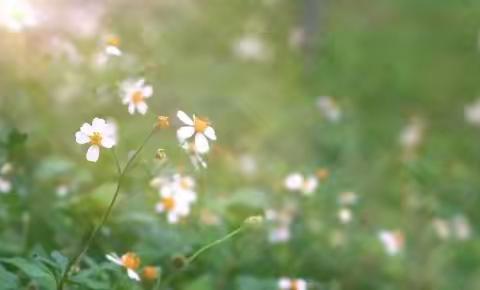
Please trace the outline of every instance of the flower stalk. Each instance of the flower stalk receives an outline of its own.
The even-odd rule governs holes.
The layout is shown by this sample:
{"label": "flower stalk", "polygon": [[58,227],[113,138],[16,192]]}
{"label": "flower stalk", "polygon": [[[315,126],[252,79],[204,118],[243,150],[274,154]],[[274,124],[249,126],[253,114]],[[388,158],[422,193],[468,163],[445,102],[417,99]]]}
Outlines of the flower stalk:
{"label": "flower stalk", "polygon": [[154,134],[158,128],[154,128],[147,136],[143,142],[131,157],[128,161],[123,170],[119,169],[121,168],[114,152],[114,157],[117,169],[119,171],[119,175],[116,188],[111,201],[107,209],[104,213],[101,220],[98,224],[92,231],[85,243],[82,247],[80,251],[70,260],[59,282],[58,281],[57,290],[63,290],[64,286],[72,268],[80,261],[83,256],[89,249],[93,241],[108,219],[111,213],[119,195],[120,190],[127,172],[130,168],[137,157]]}

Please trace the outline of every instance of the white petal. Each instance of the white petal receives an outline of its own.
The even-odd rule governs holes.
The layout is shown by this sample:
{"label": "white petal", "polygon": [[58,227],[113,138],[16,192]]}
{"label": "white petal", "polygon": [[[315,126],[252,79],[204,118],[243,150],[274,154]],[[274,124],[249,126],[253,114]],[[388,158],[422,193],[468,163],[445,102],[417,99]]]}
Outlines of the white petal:
{"label": "white petal", "polygon": [[290,190],[295,191],[293,190],[298,190],[302,187],[304,180],[303,176],[299,173],[294,173],[287,176],[287,178],[285,180],[285,187]]}
{"label": "white petal", "polygon": [[169,212],[167,215],[167,219],[169,223],[174,224],[178,222],[179,218],[177,214],[178,213],[173,212]]}
{"label": "white petal", "polygon": [[147,111],[148,107],[146,103],[145,102],[141,102],[136,105],[137,110],[140,114],[145,115]]}
{"label": "white petal", "polygon": [[177,113],[177,117],[184,123],[190,126],[193,126],[194,124],[193,120],[185,113],[182,111],[178,111]]}
{"label": "white petal", "polygon": [[141,280],[139,275],[133,270],[131,269],[127,269],[127,273],[128,277],[134,280],[139,281]]}
{"label": "white petal", "polygon": [[147,86],[143,88],[143,94],[145,98],[147,98],[151,97],[153,93],[153,89],[152,86]]}
{"label": "white petal", "polygon": [[140,79],[136,81],[133,86],[134,86],[136,90],[142,88],[144,85],[145,81],[144,79]]}
{"label": "white petal", "polygon": [[116,264],[120,266],[123,266],[122,260],[119,258],[117,254],[113,253],[109,254],[107,254],[106,257],[107,259]]}
{"label": "white petal", "polygon": [[297,290],[306,290],[307,288],[307,284],[305,280],[301,279],[297,279],[296,282]]}
{"label": "white petal", "polygon": [[116,143],[114,138],[110,137],[105,137],[102,139],[102,143],[101,145],[106,148],[112,148],[115,144]]}
{"label": "white petal", "polygon": [[90,140],[89,136],[84,133],[80,131],[79,131],[75,133],[76,142],[79,144],[85,144],[89,142]]}
{"label": "white petal", "polygon": [[97,161],[99,157],[100,150],[99,146],[95,145],[91,145],[93,146],[90,146],[87,152],[86,157],[87,160],[93,162],[97,162]]}
{"label": "white petal", "polygon": [[286,278],[280,278],[280,279],[278,283],[278,287],[283,290],[284,289],[290,289],[291,287],[291,283],[290,279]]}
{"label": "white petal", "polygon": [[195,146],[198,152],[202,154],[207,153],[209,150],[209,144],[207,139],[203,134],[199,133],[198,132],[195,136]]}
{"label": "white petal", "polygon": [[94,132],[98,132],[102,133],[104,130],[106,125],[106,121],[104,119],[98,118],[94,118],[93,122],[92,123],[92,128]]}
{"label": "white petal", "polygon": [[156,212],[160,213],[164,212],[165,209],[163,203],[159,202],[161,203],[157,203],[155,208]]}
{"label": "white petal", "polygon": [[92,126],[90,124],[86,123],[85,123],[81,126],[80,131],[83,133],[87,135],[91,135],[93,132]]}
{"label": "white petal", "polygon": [[303,190],[304,194],[312,194],[316,189],[318,185],[318,180],[314,177],[310,177],[306,180],[305,181],[303,186]]}
{"label": "white petal", "polygon": [[135,112],[135,105],[134,103],[130,103],[128,107],[128,110],[129,114],[133,115]]}
{"label": "white petal", "polygon": [[204,132],[205,136],[212,140],[216,140],[216,135],[214,129],[211,127],[207,127]]}
{"label": "white petal", "polygon": [[109,55],[117,56],[121,56],[122,54],[121,50],[114,46],[108,46],[105,48],[105,52]]}
{"label": "white petal", "polygon": [[192,137],[195,132],[195,131],[194,127],[190,126],[182,126],[184,127],[180,127],[177,131],[177,138],[181,141],[183,141],[191,137]]}

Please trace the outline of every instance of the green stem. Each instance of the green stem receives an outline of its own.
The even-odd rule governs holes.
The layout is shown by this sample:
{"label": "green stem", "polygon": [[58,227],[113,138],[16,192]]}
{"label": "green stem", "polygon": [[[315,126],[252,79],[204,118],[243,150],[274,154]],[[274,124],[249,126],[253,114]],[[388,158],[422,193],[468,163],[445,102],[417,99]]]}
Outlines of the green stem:
{"label": "green stem", "polygon": [[[119,177],[117,183],[116,189],[112,199],[100,222],[94,229],[91,233],[89,237],[80,251],[69,262],[66,268],[58,285],[57,290],[63,290],[64,285],[67,278],[73,266],[77,264],[80,260],[83,255],[87,252],[93,241],[98,233],[104,225],[110,215],[118,197],[120,190],[122,184],[126,173],[133,163],[133,162],[156,131],[154,128],[128,161],[123,170],[120,171]],[[118,160],[114,154],[116,161],[117,165],[119,166]]]}
{"label": "green stem", "polygon": [[211,248],[224,242],[238,234],[243,230],[244,230],[244,225],[243,225],[231,232],[225,236],[206,245],[198,250],[192,255],[187,259],[187,265],[188,265],[194,261],[199,255]]}

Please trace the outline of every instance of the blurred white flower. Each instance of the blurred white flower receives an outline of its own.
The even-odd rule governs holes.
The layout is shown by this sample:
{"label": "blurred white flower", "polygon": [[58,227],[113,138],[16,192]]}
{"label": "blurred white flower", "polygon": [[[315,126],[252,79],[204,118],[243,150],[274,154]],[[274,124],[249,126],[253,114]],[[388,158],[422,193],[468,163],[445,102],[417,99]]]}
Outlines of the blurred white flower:
{"label": "blurred white flower", "polygon": [[291,236],[290,226],[292,222],[295,209],[287,207],[280,210],[268,209],[265,213],[265,218],[269,226],[268,236],[270,243],[281,243],[286,242],[290,240]]}
{"label": "blurred white flower", "polygon": [[150,98],[153,94],[153,90],[152,86],[145,84],[145,79],[141,79],[137,80],[128,80],[123,82],[121,86],[122,96],[122,100],[123,104],[128,104],[128,112],[133,115],[136,111],[143,115],[145,115],[148,109],[148,106],[144,99]]}
{"label": "blurred white flower", "polygon": [[473,125],[479,126],[480,124],[480,99],[479,99],[474,102],[473,103],[466,106],[465,107],[464,112],[465,120],[469,123]]}
{"label": "blurred white flower", "polygon": [[166,213],[168,222],[173,224],[178,222],[180,219],[189,215],[191,204],[195,202],[197,198],[197,195],[195,191],[195,182],[193,178],[188,176],[184,176],[177,174],[169,178],[160,177],[152,180],[151,184],[159,190],[161,200],[156,204],[156,211],[159,213]]}
{"label": "blurred white flower", "polygon": [[249,35],[246,35],[236,40],[233,47],[234,54],[238,57],[243,60],[252,61],[263,61],[269,58],[269,52],[268,52],[264,42],[259,36],[253,34]]}
{"label": "blurred white flower", "polygon": [[444,239],[444,240],[449,238],[451,234],[450,225],[448,221],[440,218],[436,218],[432,221],[433,227],[439,238]]}
{"label": "blurred white flower", "polygon": [[125,268],[127,270],[127,274],[129,278],[137,281],[141,281],[140,276],[136,271],[139,267],[141,262],[140,258],[135,253],[131,252],[126,253],[120,257],[115,253],[111,253],[106,255],[106,258],[112,262],[120,266]]}
{"label": "blurred white flower", "polygon": [[11,182],[8,180],[2,177],[0,177],[0,192],[3,193],[9,193],[11,191],[12,187]]}
{"label": "blurred white flower", "polygon": [[182,111],[178,111],[177,116],[184,125],[177,130],[177,136],[179,140],[182,144],[188,139],[194,136],[194,140],[195,150],[200,154],[204,154],[208,152],[210,148],[209,144],[208,139],[212,140],[216,140],[216,135],[214,129],[212,128],[208,119],[199,117],[193,115],[193,119],[186,114]]}
{"label": "blurred white flower", "polygon": [[416,149],[421,143],[423,139],[424,125],[423,121],[418,118],[413,117],[402,131],[400,135],[400,142],[404,149],[408,151],[412,151]]}
{"label": "blurred white flower", "polygon": [[70,189],[68,185],[64,184],[61,184],[56,187],[56,193],[58,197],[65,197],[70,191]]}
{"label": "blurred white flower", "polygon": [[25,29],[25,28],[32,27],[38,24],[38,18],[37,14],[30,4],[26,1],[20,0],[0,0],[0,23],[4,25],[8,29],[14,32],[19,32]]}
{"label": "blurred white flower", "polygon": [[4,163],[2,167],[0,169],[0,174],[2,175],[6,175],[12,173],[13,169],[13,165],[11,163],[7,162],[5,163]]}
{"label": "blurred white flower", "polygon": [[404,235],[401,231],[397,230],[393,231],[385,230],[383,230],[378,233],[378,237],[379,239],[382,243],[388,255],[392,255],[390,256],[397,255],[403,249],[405,240]]}
{"label": "blurred white flower", "polygon": [[316,103],[318,108],[322,114],[328,121],[333,122],[337,122],[341,120],[342,114],[341,110],[340,108],[332,97],[328,96],[321,96],[317,98],[317,102]]}
{"label": "blurred white flower", "polygon": [[318,185],[318,180],[315,176],[305,177],[302,174],[298,173],[292,173],[285,178],[284,184],[287,189],[294,192],[300,192],[306,195],[311,195],[317,189]]}
{"label": "blurred white flower", "polygon": [[455,235],[459,240],[466,240],[470,238],[471,234],[471,229],[469,221],[467,220],[465,216],[461,215],[456,215],[452,220],[452,224]]}
{"label": "blurred white flower", "polygon": [[283,277],[279,279],[278,284],[278,289],[283,290],[306,290],[307,288],[307,282],[303,279],[292,279]]}
{"label": "blurred white flower", "polygon": [[112,35],[110,35],[106,37],[105,42],[106,46],[105,47],[105,52],[107,55],[114,56],[120,56],[122,55],[122,51],[120,49],[120,39],[118,36]]}
{"label": "blurred white flower", "polygon": [[358,195],[354,192],[343,192],[339,194],[338,201],[341,205],[348,206],[354,205],[357,201],[358,199]]}
{"label": "blurred white flower", "polygon": [[346,208],[341,208],[338,213],[338,217],[341,223],[346,224],[351,222],[352,220],[352,213],[350,209]]}
{"label": "blurred white flower", "polygon": [[94,118],[91,125],[87,123],[83,124],[80,129],[75,135],[76,141],[79,144],[91,144],[87,152],[86,157],[87,161],[95,162],[98,160],[100,152],[100,147],[111,148],[116,145],[115,129],[112,125],[108,123],[103,119],[98,118]]}

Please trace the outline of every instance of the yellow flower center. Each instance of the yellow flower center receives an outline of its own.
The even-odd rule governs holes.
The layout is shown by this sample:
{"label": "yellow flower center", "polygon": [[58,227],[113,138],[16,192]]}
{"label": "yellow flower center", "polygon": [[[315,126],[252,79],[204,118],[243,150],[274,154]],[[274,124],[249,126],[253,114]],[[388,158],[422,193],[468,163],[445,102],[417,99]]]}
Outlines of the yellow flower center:
{"label": "yellow flower center", "polygon": [[195,117],[194,120],[194,127],[196,132],[203,133],[209,125],[209,121],[207,119],[203,118]]}
{"label": "yellow flower center", "polygon": [[162,200],[163,205],[166,210],[168,211],[172,210],[175,206],[175,200],[171,197],[164,197]]}
{"label": "yellow flower center", "polygon": [[141,91],[135,91],[132,95],[132,101],[135,105],[136,104],[140,103],[144,101],[145,97]]}
{"label": "yellow flower center", "polygon": [[300,288],[299,282],[297,280],[293,280],[295,281],[292,281],[291,286],[291,290],[299,290]]}
{"label": "yellow flower center", "polygon": [[90,141],[91,145],[97,145],[97,146],[101,145],[102,139],[103,139],[102,135],[98,132],[94,132],[91,136],[90,134]]}
{"label": "yellow flower center", "polygon": [[111,36],[107,38],[106,43],[109,45],[117,47],[120,45],[120,38],[116,36]]}
{"label": "yellow flower center", "polygon": [[128,252],[121,257],[121,258],[123,266],[129,269],[135,270],[136,269],[139,267],[141,262],[139,256],[132,252]]}

